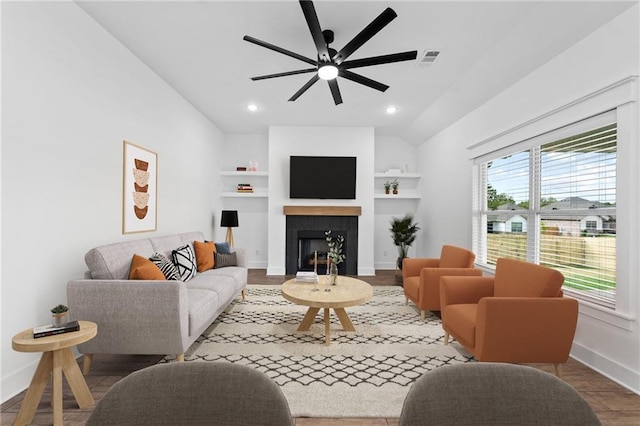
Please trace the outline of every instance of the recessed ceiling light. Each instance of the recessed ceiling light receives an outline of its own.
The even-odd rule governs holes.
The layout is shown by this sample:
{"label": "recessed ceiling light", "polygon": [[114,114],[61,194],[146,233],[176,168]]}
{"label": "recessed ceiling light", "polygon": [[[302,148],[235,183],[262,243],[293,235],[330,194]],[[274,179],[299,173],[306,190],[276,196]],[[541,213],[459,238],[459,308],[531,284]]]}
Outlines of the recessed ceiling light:
{"label": "recessed ceiling light", "polygon": [[392,105],[393,106],[389,106],[386,108],[386,112],[389,114],[394,114],[396,113],[398,109],[397,107]]}
{"label": "recessed ceiling light", "polygon": [[251,112],[254,112],[258,110],[258,106],[255,104],[251,103],[247,105],[247,109]]}

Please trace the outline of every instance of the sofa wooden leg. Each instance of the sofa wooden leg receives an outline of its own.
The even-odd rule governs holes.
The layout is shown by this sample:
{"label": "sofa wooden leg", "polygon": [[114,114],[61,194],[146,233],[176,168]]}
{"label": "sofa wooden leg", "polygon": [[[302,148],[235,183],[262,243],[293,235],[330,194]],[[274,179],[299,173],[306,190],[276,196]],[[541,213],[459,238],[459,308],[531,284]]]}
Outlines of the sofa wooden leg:
{"label": "sofa wooden leg", "polygon": [[246,296],[246,291],[244,288],[241,292],[242,300],[245,300]]}
{"label": "sofa wooden leg", "polygon": [[562,371],[562,365],[558,363],[556,364],[554,364],[555,375],[559,378],[561,378]]}
{"label": "sofa wooden leg", "polygon": [[426,312],[425,310],[421,310],[420,312],[421,320],[425,321],[423,320],[425,320]]}
{"label": "sofa wooden leg", "polygon": [[88,354],[88,353],[83,355],[83,369],[82,371],[83,375],[87,375],[89,373],[92,361],[93,355],[94,354]]}
{"label": "sofa wooden leg", "polygon": [[176,361],[179,362],[184,362],[184,353],[183,353],[176,355]]}
{"label": "sofa wooden leg", "polygon": [[448,345],[449,341],[449,334],[446,330],[444,336],[444,345]]}

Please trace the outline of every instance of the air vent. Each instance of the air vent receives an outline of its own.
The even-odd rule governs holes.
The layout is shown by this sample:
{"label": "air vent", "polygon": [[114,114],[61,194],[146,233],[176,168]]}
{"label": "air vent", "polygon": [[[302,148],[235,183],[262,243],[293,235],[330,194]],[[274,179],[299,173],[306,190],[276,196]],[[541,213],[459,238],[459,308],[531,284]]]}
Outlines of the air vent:
{"label": "air vent", "polygon": [[432,50],[426,49],[418,62],[418,66],[420,67],[424,67],[429,66],[434,62],[440,53],[440,51],[436,50]]}

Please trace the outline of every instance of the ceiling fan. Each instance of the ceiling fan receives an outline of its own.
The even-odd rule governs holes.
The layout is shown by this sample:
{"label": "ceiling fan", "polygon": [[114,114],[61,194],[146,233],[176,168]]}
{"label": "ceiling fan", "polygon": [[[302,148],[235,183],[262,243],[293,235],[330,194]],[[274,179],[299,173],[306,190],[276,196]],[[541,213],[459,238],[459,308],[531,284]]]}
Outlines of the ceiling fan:
{"label": "ceiling fan", "polygon": [[389,86],[350,71],[355,68],[412,60],[416,58],[417,50],[352,60],[347,60],[353,53],[398,16],[391,8],[387,8],[339,51],[328,46],[334,41],[334,33],[330,30],[322,30],[312,1],[308,0],[299,0],[300,4],[317,50],[317,59],[312,59],[247,35],[243,36],[244,40],[294,58],[312,65],[314,67],[304,69],[252,77],[253,81],[307,73],[315,73],[312,78],[295,93],[288,101],[294,101],[320,79],[327,81],[336,106],[342,103],[342,98],[336,78],[341,77],[377,90],[384,92]]}

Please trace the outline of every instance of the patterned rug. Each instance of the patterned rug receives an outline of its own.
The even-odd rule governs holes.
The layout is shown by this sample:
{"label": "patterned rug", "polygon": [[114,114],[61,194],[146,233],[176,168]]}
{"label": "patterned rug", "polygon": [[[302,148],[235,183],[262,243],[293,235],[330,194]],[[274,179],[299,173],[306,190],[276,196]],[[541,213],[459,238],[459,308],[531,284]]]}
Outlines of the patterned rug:
{"label": "patterned rug", "polygon": [[237,299],[228,308],[194,344],[185,355],[185,361],[225,361],[248,365],[266,373],[282,388],[294,417],[399,417],[404,399],[412,383],[424,373],[443,365],[469,362],[473,359],[456,344],[443,345],[443,332],[438,318],[430,314],[421,322],[419,312],[411,305],[405,306],[401,287],[374,287],[374,296],[368,304],[345,309],[357,331],[345,333],[335,313],[331,312],[331,346],[324,346],[324,327],[321,310],[308,332],[296,332],[307,308],[287,302],[280,294],[280,286],[253,285],[248,288],[246,300]]}

